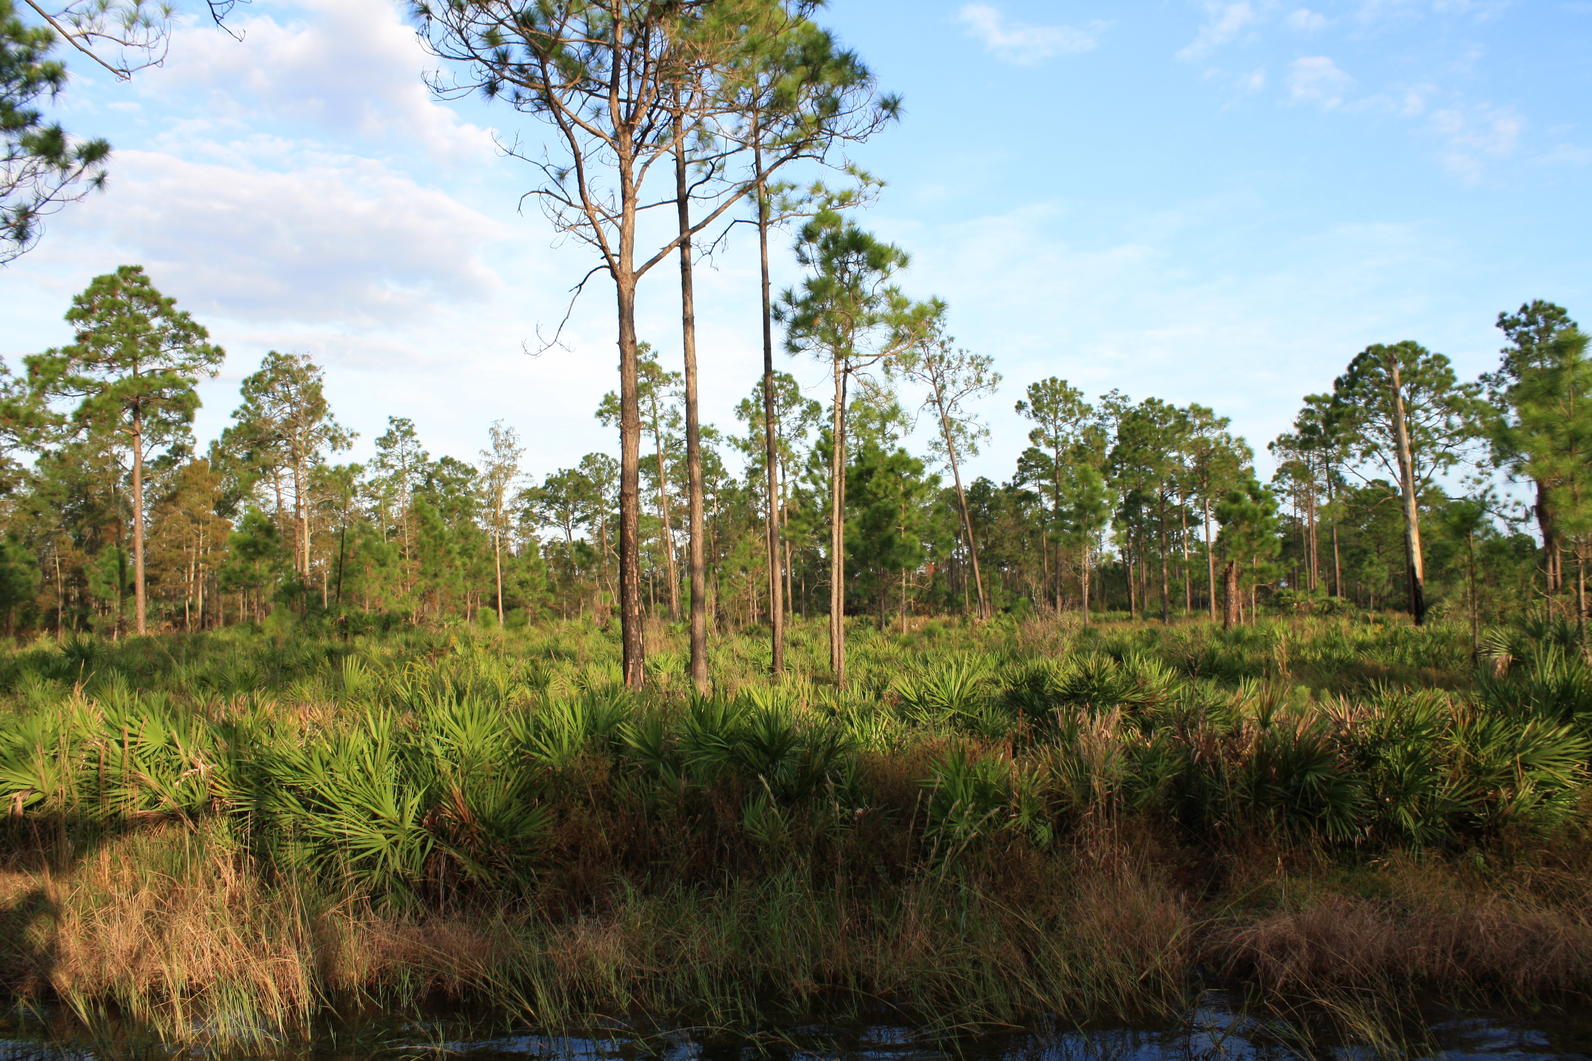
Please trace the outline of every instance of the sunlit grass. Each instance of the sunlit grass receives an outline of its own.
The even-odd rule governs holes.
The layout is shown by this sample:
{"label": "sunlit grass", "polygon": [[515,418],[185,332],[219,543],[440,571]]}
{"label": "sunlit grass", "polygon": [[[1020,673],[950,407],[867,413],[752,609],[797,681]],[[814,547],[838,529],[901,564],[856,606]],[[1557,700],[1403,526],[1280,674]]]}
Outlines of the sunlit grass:
{"label": "sunlit grass", "polygon": [[[1582,849],[1592,731],[1592,675],[1554,627],[1490,632],[1475,662],[1466,630],[1318,619],[1276,620],[1225,632],[1210,624],[935,623],[905,636],[856,628],[850,686],[829,686],[821,624],[796,625],[785,679],[769,682],[766,645],[747,635],[715,643],[713,695],[691,693],[678,630],[652,631],[659,682],[639,696],[621,688],[616,644],[586,623],[516,631],[459,628],[337,640],[230,632],[155,640],[38,642],[0,657],[0,807],[7,809],[0,983],[19,994],[117,1008],[174,1039],[300,1031],[323,1007],[361,1000],[408,1008],[441,996],[503,1008],[548,1027],[640,1014],[719,1026],[884,1007],[947,1027],[1128,1014],[1178,1006],[1202,969],[1255,980],[1282,1000],[1332,1001],[1372,986],[1414,999],[1421,984],[1511,1003],[1592,991],[1592,966],[1572,958],[1588,932],[1589,890],[1551,871]],[[1552,961],[1511,972],[1508,932],[1549,945]],[[1450,967],[1420,957],[1470,928],[1496,942],[1467,939]],[[1310,964],[1343,947],[1354,951],[1329,975]],[[1368,941],[1377,931],[1408,942],[1409,958]],[[1478,920],[1454,913],[1458,896],[1487,903]]]}

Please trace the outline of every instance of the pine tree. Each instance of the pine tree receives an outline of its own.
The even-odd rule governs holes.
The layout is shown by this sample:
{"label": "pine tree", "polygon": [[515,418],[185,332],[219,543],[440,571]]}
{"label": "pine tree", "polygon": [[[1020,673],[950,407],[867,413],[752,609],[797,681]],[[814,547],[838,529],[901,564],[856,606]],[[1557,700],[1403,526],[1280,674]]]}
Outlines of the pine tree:
{"label": "pine tree", "polygon": [[66,318],[77,330],[74,344],[27,358],[32,387],[52,399],[76,401],[70,420],[76,431],[104,432],[126,448],[131,458],[132,542],[136,632],[146,633],[144,469],[147,456],[158,448],[184,445],[199,401],[195,388],[200,376],[214,376],[225,355],[221,348],[208,342],[208,332],[157,290],[140,266],[123,266],[114,273],[95,278],[83,293],[75,297]]}

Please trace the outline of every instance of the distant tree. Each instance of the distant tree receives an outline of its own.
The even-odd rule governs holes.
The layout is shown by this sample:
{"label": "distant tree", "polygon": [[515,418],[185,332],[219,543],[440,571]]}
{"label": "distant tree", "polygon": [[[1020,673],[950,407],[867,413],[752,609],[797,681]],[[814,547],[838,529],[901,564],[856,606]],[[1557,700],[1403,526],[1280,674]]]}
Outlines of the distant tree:
{"label": "distant tree", "polygon": [[[771,475],[766,465],[768,458],[769,413],[766,402],[770,388],[761,380],[750,396],[736,405],[736,416],[747,428],[747,433],[731,441],[747,460],[751,477],[776,494],[772,509],[778,548],[771,554],[777,578],[782,580],[782,593],[768,595],[769,608],[782,607],[794,614],[795,606],[792,555],[793,545],[790,528],[792,482],[805,461],[808,444],[823,417],[822,404],[805,396],[794,376],[783,372],[774,374],[772,392],[774,400],[773,427],[775,466]],[[783,659],[783,622],[775,625]],[[764,511],[771,511],[765,498]]]}
{"label": "distant tree", "polygon": [[219,585],[222,590],[239,593],[241,617],[247,620],[262,621],[267,613],[267,605],[291,574],[291,556],[283,544],[276,524],[267,514],[252,508],[245,512],[228,540],[226,558],[219,571]]}
{"label": "distant tree", "polygon": [[1456,463],[1464,447],[1477,440],[1482,430],[1476,386],[1458,382],[1447,358],[1408,340],[1392,345],[1375,344],[1363,350],[1336,381],[1329,416],[1333,431],[1357,459],[1372,463],[1394,477],[1403,506],[1409,609],[1417,625],[1423,623],[1427,612],[1424,565],[1419,522],[1419,495],[1437,472]]}
{"label": "distant tree", "polygon": [[1124,407],[1115,415],[1116,433],[1109,460],[1111,477],[1119,497],[1118,519],[1143,572],[1143,584],[1147,598],[1150,580],[1148,559],[1150,540],[1154,538],[1159,570],[1159,596],[1162,621],[1170,621],[1169,566],[1170,539],[1175,500],[1192,429],[1186,412],[1156,397]]}
{"label": "distant tree", "polygon": [[906,578],[926,557],[925,541],[932,535],[930,512],[937,483],[926,471],[923,462],[901,448],[895,432],[902,423],[900,407],[891,404],[854,415],[859,422],[859,444],[848,462],[846,494],[849,517],[846,526],[846,550],[857,578],[873,597],[881,630],[885,625],[890,591],[898,579],[902,585],[898,608],[904,625],[907,607]]}
{"label": "distant tree", "polygon": [[1051,588],[1055,609],[1063,607],[1062,546],[1069,543],[1079,551],[1079,597],[1082,617],[1088,622],[1093,543],[1109,521],[1109,502],[1105,487],[1106,436],[1093,409],[1078,389],[1059,377],[1049,377],[1030,384],[1014,409],[1033,424],[1028,436],[1030,445],[1018,458],[1018,481],[1033,488],[1049,509],[1041,542],[1042,552],[1056,545]]}
{"label": "distant tree", "polygon": [[[1491,436],[1494,461],[1514,474],[1531,478],[1535,489],[1533,510],[1543,544],[1544,572],[1547,592],[1551,598],[1559,593],[1563,587],[1562,548],[1550,496],[1558,484],[1526,475],[1525,466],[1531,459],[1522,449],[1517,430],[1519,394],[1522,387],[1528,392],[1538,390],[1542,382],[1561,375],[1564,367],[1558,360],[1566,348],[1554,346],[1556,338],[1577,327],[1563,307],[1537,299],[1512,314],[1499,313],[1497,326],[1509,341],[1501,352],[1501,363],[1496,371],[1481,377],[1495,408]],[[1528,401],[1540,401],[1540,395],[1533,395]],[[1539,463],[1538,472],[1547,472]]]}
{"label": "distant tree", "polygon": [[1212,523],[1214,505],[1249,476],[1253,455],[1247,443],[1228,432],[1230,420],[1216,416],[1213,410],[1195,404],[1189,407],[1190,431],[1188,442],[1188,462],[1185,472],[1201,509],[1207,565],[1207,585],[1209,616],[1213,620],[1217,619],[1218,597],[1215,573],[1215,542]]}
{"label": "distant tree", "polygon": [[259,370],[243,379],[241,388],[243,403],[232,415],[233,423],[222,435],[222,448],[247,462],[254,475],[264,477],[272,484],[279,517],[286,517],[283,499],[283,475],[292,493],[291,525],[295,569],[306,584],[311,574],[312,548],[313,469],[330,453],[347,449],[355,435],[337,422],[324,395],[322,370],[304,355],[285,355],[272,351],[266,354]]}
{"label": "distant tree", "polygon": [[410,418],[389,416],[386,431],[375,440],[376,454],[368,467],[377,494],[383,533],[396,524],[400,534],[404,592],[411,590],[419,574],[416,568],[413,520],[413,496],[423,477],[430,457],[422,447],[414,423]]}
{"label": "distant tree", "polygon": [[24,468],[17,458],[21,454],[35,447],[43,414],[25,379],[14,377],[2,358],[0,359],[0,497],[10,494],[20,486],[24,478]]}
{"label": "distant tree", "polygon": [[34,601],[41,579],[38,558],[19,540],[11,533],[0,537],[0,614],[4,619],[4,634],[9,637],[16,633],[18,614]]}
{"label": "distant tree", "polygon": [[77,328],[74,344],[27,358],[30,383],[47,397],[77,401],[70,420],[77,431],[105,432],[127,448],[131,457],[132,550],[136,632],[146,633],[144,469],[147,452],[159,447],[171,448],[185,443],[199,401],[195,388],[200,376],[214,376],[225,355],[221,348],[208,342],[208,332],[157,291],[140,266],[122,266],[117,272],[96,277],[82,294],[76,296],[65,318]]}
{"label": "distant tree", "polygon": [[490,447],[482,452],[482,485],[485,492],[484,509],[493,540],[496,608],[499,625],[504,621],[502,554],[504,537],[509,533],[510,525],[508,500],[511,488],[520,474],[520,460],[524,453],[515,430],[499,420],[490,425]]}
{"label": "distant tree", "polygon": [[846,417],[852,377],[902,354],[916,341],[914,310],[890,281],[896,271],[908,264],[905,252],[868,234],[832,210],[825,210],[802,227],[796,246],[797,261],[810,272],[799,290],[788,290],[782,295],[776,316],[787,325],[787,347],[793,352],[810,352],[828,361],[833,379],[830,469],[830,651],[832,672],[838,685],[845,684],[845,470],[847,463]]}
{"label": "distant tree", "polygon": [[1217,546],[1223,565],[1224,597],[1223,626],[1229,628],[1241,621],[1243,585],[1245,570],[1252,570],[1277,552],[1280,546],[1276,516],[1276,502],[1270,492],[1251,475],[1239,486],[1231,490],[1215,509],[1221,525]]}
{"label": "distant tree", "polygon": [[936,299],[917,341],[903,361],[903,374],[927,388],[923,408],[933,412],[953,483],[975,585],[980,619],[988,619],[992,615],[979,564],[978,547],[960,471],[959,455],[977,455],[979,440],[989,432],[967,405],[978,396],[993,393],[1001,380],[990,357],[958,348],[944,329],[944,303]]}
{"label": "distant tree", "polygon": [[1562,328],[1533,351],[1532,363],[1520,367],[1517,378],[1502,393],[1507,410],[1494,432],[1499,450],[1511,454],[1516,468],[1539,486],[1540,503],[1545,503],[1556,548],[1568,545],[1576,563],[1574,595],[1578,627],[1584,645],[1587,615],[1586,564],[1592,548],[1592,358],[1588,357],[1588,336],[1574,327]]}
{"label": "distant tree", "polygon": [[216,512],[221,496],[221,480],[205,460],[190,460],[176,468],[151,510],[150,567],[153,582],[164,590],[168,600],[180,594],[183,630],[192,630],[203,624],[209,579],[219,565],[231,525]]}

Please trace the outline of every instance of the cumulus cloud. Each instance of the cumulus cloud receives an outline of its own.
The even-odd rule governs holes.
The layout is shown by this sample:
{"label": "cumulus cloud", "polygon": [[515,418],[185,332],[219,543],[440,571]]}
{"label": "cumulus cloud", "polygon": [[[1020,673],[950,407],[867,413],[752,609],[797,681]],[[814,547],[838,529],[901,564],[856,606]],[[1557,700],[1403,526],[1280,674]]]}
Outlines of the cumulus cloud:
{"label": "cumulus cloud", "polygon": [[484,157],[493,150],[489,131],[461,120],[449,107],[432,99],[421,77],[432,64],[391,0],[305,0],[302,15],[283,22],[266,14],[236,22],[241,42],[202,26],[181,31],[171,50],[183,60],[140,80],[141,88],[165,104],[206,94],[205,112],[213,118],[234,117],[256,122],[261,115],[310,125],[333,137],[416,143],[435,159],[447,161]]}
{"label": "cumulus cloud", "polygon": [[1257,12],[1247,0],[1239,2],[1206,2],[1206,17],[1192,42],[1178,52],[1178,57],[1187,60],[1200,59],[1231,41],[1258,20]]}
{"label": "cumulus cloud", "polygon": [[96,254],[112,249],[129,260],[146,262],[198,309],[242,320],[390,323],[418,315],[431,300],[473,301],[502,284],[481,258],[486,245],[503,233],[498,225],[439,190],[422,186],[377,161],[337,156],[301,160],[291,173],[196,162],[157,152],[119,151],[116,194],[92,201],[72,215],[72,224],[95,234]]}
{"label": "cumulus cloud", "polygon": [[1331,58],[1324,56],[1301,57],[1293,62],[1287,79],[1290,99],[1296,102],[1313,104],[1325,109],[1334,109],[1342,103],[1344,94],[1354,82],[1354,78],[1340,68]]}
{"label": "cumulus cloud", "polygon": [[987,50],[1004,61],[1019,65],[1031,65],[1060,54],[1075,54],[1093,50],[1107,27],[1107,23],[1095,21],[1083,26],[1047,25],[1033,25],[1010,22],[998,8],[986,3],[970,3],[959,9],[958,20]]}

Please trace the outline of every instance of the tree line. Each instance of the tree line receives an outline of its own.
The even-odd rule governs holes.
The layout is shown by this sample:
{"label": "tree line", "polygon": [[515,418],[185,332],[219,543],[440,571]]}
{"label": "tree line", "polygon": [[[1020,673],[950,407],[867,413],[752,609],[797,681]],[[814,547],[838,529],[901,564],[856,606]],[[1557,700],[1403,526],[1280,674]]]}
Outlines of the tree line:
{"label": "tree line", "polygon": [[[1061,377],[1029,382],[1014,407],[1031,428],[1009,480],[963,479],[961,467],[989,434],[972,406],[1001,383],[990,359],[956,345],[943,301],[912,302],[863,268],[888,273],[901,252],[823,216],[802,228],[810,279],[775,302],[791,350],[817,354],[834,379],[827,407],[786,372],[775,372],[772,466],[763,382],[754,379],[730,426],[700,428],[702,604],[708,630],[768,625],[778,616],[829,615],[835,677],[844,679],[844,615],[904,626],[914,616],[1074,613],[1084,621],[1109,612],[1164,621],[1197,614],[1235,624],[1265,606],[1316,610],[1405,607],[1419,623],[1436,606],[1475,621],[1542,602],[1585,624],[1591,374],[1584,336],[1562,308],[1539,301],[1498,317],[1506,342],[1496,371],[1460,382],[1447,359],[1412,342],[1371,346],[1353,358],[1330,391],[1306,397],[1291,429],[1269,444],[1277,470],[1267,485],[1257,479],[1252,450],[1213,409],[1109,392],[1092,401]],[[391,416],[365,464],[337,462],[354,441],[325,398],[321,368],[303,356],[271,352],[244,381],[228,426],[201,457],[191,433],[199,380],[218,368],[223,351],[136,266],[94,279],[66,313],[76,339],[1,370],[0,617],[8,634],[211,629],[237,623],[315,620],[361,629],[404,623],[484,622],[513,625],[553,618],[619,621],[620,462],[605,452],[534,476],[511,424],[483,424],[483,449],[471,460],[429,454],[411,419]],[[692,485],[683,374],[637,342],[639,586],[647,619],[689,621]],[[1512,521],[1495,470],[1530,490],[1531,536]],[[825,240],[864,250],[841,276]],[[620,396],[610,392],[593,412],[605,424],[620,422]]]}

